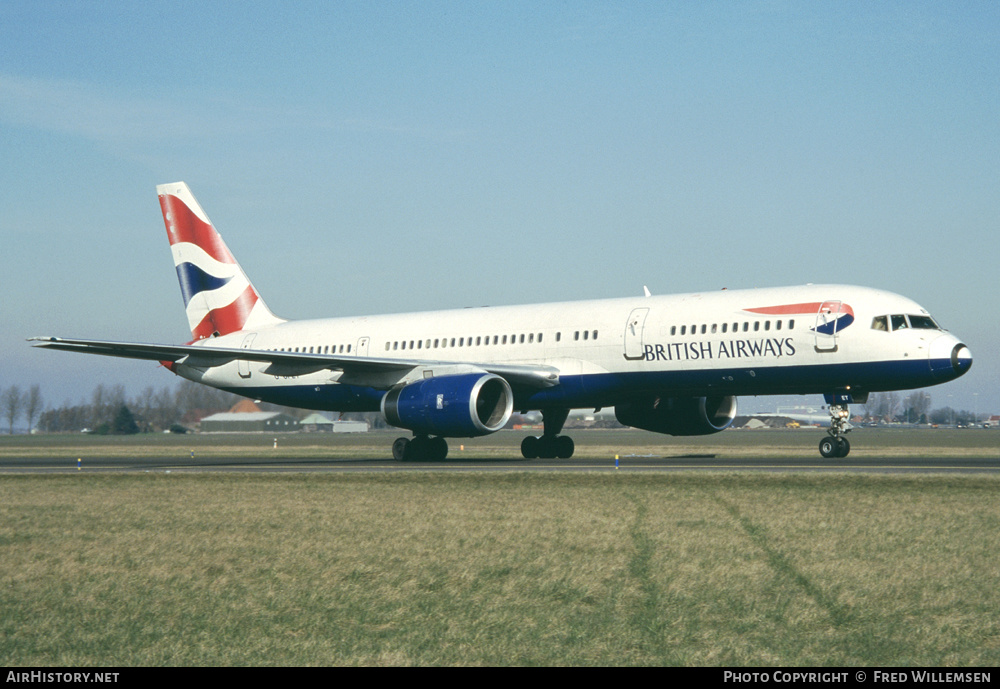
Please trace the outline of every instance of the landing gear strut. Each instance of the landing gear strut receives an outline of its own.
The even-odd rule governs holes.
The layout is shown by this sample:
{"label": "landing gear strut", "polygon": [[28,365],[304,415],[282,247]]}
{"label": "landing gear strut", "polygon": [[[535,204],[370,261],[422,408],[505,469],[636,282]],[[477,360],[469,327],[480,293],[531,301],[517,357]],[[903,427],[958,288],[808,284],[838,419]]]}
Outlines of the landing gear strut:
{"label": "landing gear strut", "polygon": [[556,458],[567,459],[573,456],[575,446],[571,437],[559,435],[568,416],[569,409],[558,408],[542,410],[544,428],[542,437],[529,436],[524,438],[521,445],[522,456],[527,459],[539,458],[548,459]]}
{"label": "landing gear strut", "polygon": [[849,422],[849,415],[848,404],[844,404],[830,404],[828,408],[831,416],[831,423],[827,436],[822,439],[819,444],[820,454],[825,458],[844,458],[850,453],[850,444],[845,435],[853,428]]}
{"label": "landing gear strut", "polygon": [[448,455],[448,446],[446,440],[442,437],[430,437],[423,434],[410,439],[403,437],[396,439],[392,446],[393,459],[397,461],[443,461]]}

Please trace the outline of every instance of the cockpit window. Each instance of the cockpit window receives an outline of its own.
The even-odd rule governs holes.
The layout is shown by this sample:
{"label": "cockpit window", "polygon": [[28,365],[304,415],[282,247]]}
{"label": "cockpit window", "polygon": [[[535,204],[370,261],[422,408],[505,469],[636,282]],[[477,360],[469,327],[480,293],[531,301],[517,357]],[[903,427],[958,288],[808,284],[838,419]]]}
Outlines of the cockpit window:
{"label": "cockpit window", "polygon": [[909,315],[896,314],[889,316],[880,316],[874,317],[871,326],[873,330],[884,331],[888,331],[891,323],[891,331],[897,331],[909,328],[920,329],[941,330],[940,326],[929,315]]}
{"label": "cockpit window", "polygon": [[909,315],[908,317],[911,327],[917,329],[939,329],[939,327],[936,323],[930,316],[922,315]]}

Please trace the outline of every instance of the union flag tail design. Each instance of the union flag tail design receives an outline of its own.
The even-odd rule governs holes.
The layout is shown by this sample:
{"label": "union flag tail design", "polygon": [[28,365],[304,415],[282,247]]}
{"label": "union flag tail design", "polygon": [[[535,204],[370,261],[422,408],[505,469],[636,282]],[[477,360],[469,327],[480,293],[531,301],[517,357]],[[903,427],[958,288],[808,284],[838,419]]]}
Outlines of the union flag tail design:
{"label": "union flag tail design", "polygon": [[284,322],[271,313],[184,182],[156,186],[192,335],[194,340],[245,330],[251,330]]}

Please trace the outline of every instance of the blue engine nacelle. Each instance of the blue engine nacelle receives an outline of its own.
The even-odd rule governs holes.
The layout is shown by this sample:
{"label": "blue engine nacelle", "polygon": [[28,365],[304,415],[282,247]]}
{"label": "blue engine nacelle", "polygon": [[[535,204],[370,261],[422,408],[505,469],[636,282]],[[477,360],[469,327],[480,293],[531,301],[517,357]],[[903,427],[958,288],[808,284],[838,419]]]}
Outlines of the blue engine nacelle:
{"label": "blue engine nacelle", "polygon": [[509,384],[502,377],[488,373],[470,373],[429,378],[390,390],[381,401],[381,414],[390,425],[411,430],[417,435],[434,435],[448,437],[472,437],[486,435],[499,430],[508,422],[513,410],[513,396]]}
{"label": "blue engine nacelle", "polygon": [[737,407],[736,397],[730,396],[716,396],[718,397],[678,398],[659,397],[639,402],[616,405],[615,410],[616,417],[621,424],[645,430],[677,436],[705,435],[719,432],[729,427],[735,418]]}

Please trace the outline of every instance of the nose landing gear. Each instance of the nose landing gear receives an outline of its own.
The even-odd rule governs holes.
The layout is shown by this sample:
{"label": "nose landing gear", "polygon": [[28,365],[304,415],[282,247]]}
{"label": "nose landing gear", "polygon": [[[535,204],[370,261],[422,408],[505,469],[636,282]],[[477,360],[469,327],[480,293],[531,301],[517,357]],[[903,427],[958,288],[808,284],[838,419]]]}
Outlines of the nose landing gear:
{"label": "nose landing gear", "polygon": [[831,425],[827,436],[822,439],[819,444],[820,454],[825,458],[844,458],[850,453],[850,443],[844,435],[854,428],[849,422],[849,415],[848,404],[844,404],[830,404],[828,408],[831,416]]}

